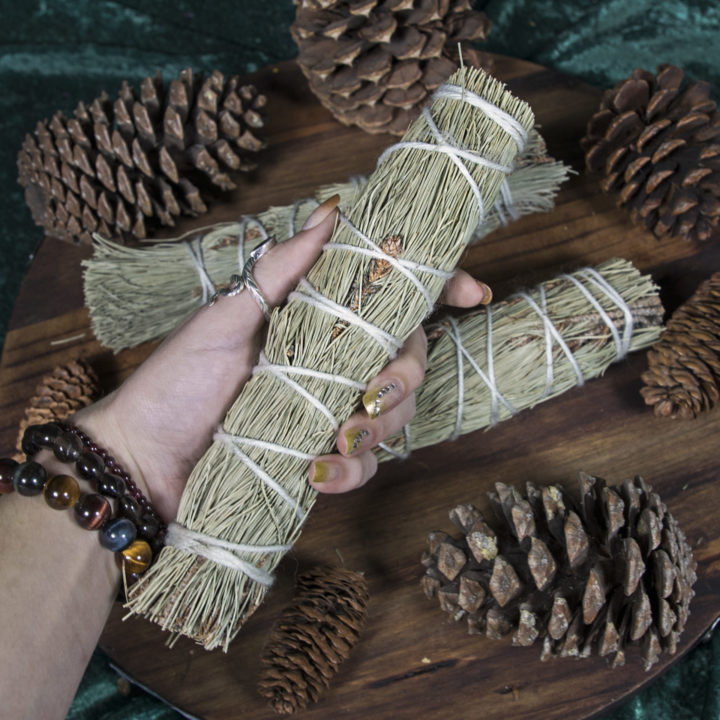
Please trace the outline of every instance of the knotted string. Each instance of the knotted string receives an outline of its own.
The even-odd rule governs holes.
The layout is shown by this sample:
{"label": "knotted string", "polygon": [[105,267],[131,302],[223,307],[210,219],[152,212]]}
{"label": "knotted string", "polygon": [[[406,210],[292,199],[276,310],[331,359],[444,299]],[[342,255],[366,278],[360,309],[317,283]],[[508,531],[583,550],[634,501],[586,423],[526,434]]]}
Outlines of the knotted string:
{"label": "knotted string", "polygon": [[215,293],[216,289],[214,284],[208,274],[203,261],[203,253],[200,235],[191,240],[183,243],[187,250],[191,260],[198,273],[202,289],[202,303],[207,303],[209,297]]}

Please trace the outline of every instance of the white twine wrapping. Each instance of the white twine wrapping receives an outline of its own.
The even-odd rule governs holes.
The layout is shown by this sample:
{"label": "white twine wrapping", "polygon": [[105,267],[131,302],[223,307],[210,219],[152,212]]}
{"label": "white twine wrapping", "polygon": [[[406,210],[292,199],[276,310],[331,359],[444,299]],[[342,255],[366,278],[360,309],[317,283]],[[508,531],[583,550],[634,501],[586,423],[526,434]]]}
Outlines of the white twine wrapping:
{"label": "white twine wrapping", "polygon": [[[487,307],[486,374],[463,345],[457,322],[451,317],[447,318],[447,323],[439,326],[456,346],[457,360],[458,408],[454,427],[448,439],[453,441],[459,436],[462,424],[465,398],[464,367],[463,356],[487,386],[491,396],[490,428],[499,422],[499,403],[505,406],[511,416],[518,412],[497,388],[494,370],[492,315],[491,308]],[[574,284],[597,312],[612,334],[616,348],[616,360],[620,360],[627,356],[634,328],[632,312],[628,304],[616,290],[593,268],[588,267],[577,271],[574,275],[581,277],[596,287],[622,311],[625,320],[622,340],[613,321],[586,287],[572,274],[559,276]],[[546,386],[541,397],[545,397],[553,390],[554,371],[553,341],[557,342],[575,373],[578,386],[584,385],[584,376],[574,355],[547,313],[545,291],[541,285],[540,290],[540,305],[527,293],[519,292],[514,295],[522,298],[540,318],[543,324],[545,339],[546,371]]]}
{"label": "white twine wrapping", "polygon": [[[190,259],[198,274],[202,290],[202,303],[205,304],[218,290],[212,281],[205,265],[202,246],[203,234],[182,243],[188,252]],[[260,238],[259,245],[269,239],[269,235],[263,223],[255,216],[248,215],[241,217],[237,239],[238,259],[238,268],[241,273],[245,263],[244,248],[245,244],[244,240],[248,227],[253,226],[259,228]]]}
{"label": "white twine wrapping", "polygon": [[165,543],[191,554],[199,555],[214,562],[234,569],[247,575],[258,583],[267,586],[272,585],[274,578],[271,574],[257,567],[252,563],[237,556],[237,553],[284,553],[290,550],[292,546],[288,545],[280,545],[258,546],[232,543],[197,532],[174,522],[168,526]]}
{"label": "white twine wrapping", "polygon": [[216,289],[204,265],[202,246],[201,242],[202,238],[200,235],[190,240],[183,243],[187,250],[191,260],[198,273],[199,278],[202,290],[202,302],[207,304],[208,298],[215,294]]}

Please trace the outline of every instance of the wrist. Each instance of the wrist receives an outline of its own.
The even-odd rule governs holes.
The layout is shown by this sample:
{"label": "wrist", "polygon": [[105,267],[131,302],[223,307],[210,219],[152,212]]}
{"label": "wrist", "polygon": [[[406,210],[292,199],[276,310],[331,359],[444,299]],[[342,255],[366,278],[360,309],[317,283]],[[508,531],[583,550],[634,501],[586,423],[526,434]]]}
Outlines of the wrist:
{"label": "wrist", "polygon": [[147,569],[163,545],[165,526],[147,499],[128,474],[109,452],[100,446],[78,427],[62,421],[42,425],[30,426],[23,435],[22,446],[29,459],[13,470],[11,490],[17,490],[17,494],[30,496],[42,494],[47,504],[55,510],[69,510],[80,527],[90,531],[97,531],[100,545],[113,552],[128,582],[132,582]]}
{"label": "wrist", "polygon": [[68,418],[67,422],[81,431],[95,446],[95,453],[99,449],[104,450],[111,461],[111,467],[118,464],[149,503],[153,503],[156,499],[154,490],[144,475],[131,450],[126,444],[122,427],[115,421],[108,402],[112,396],[104,400],[84,408]]}
{"label": "wrist", "polygon": [[82,409],[67,420],[81,430],[100,447],[107,449],[109,456],[120,463],[140,492],[154,509],[163,524],[169,523],[175,516],[179,502],[179,494],[172,492],[177,488],[165,482],[157,472],[146,471],[145,468],[153,466],[152,458],[143,452],[142,447],[138,452],[137,445],[142,443],[143,437],[132,438],[132,425],[130,439],[122,422],[117,421],[123,414],[118,412],[119,397],[116,392],[95,403]]}

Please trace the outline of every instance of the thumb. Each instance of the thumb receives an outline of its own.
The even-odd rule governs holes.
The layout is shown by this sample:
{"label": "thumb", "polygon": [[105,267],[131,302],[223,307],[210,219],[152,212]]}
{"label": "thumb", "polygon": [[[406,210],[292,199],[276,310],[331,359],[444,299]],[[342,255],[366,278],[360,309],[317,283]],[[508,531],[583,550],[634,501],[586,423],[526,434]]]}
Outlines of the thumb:
{"label": "thumb", "polygon": [[318,258],[324,244],[330,239],[337,217],[336,209],[341,197],[337,194],[326,200],[314,210],[307,220],[301,231],[287,241],[272,248],[259,259],[253,270],[255,280],[267,302],[272,307],[282,302],[309,270]]}

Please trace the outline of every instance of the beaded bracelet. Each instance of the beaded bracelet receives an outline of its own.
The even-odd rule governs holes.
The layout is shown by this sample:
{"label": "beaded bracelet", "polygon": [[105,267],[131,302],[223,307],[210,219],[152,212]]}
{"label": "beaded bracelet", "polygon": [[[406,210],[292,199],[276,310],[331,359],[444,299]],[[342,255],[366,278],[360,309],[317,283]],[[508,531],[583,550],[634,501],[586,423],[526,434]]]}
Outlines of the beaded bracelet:
{"label": "beaded bracelet", "polygon": [[[116,560],[123,571],[127,585],[135,581],[150,565],[164,543],[166,526],[126,471],[107,451],[97,445],[78,428],[63,421],[27,427],[22,439],[22,449],[29,459],[22,464],[10,459],[0,459],[0,493],[8,493],[14,490],[25,496],[43,495],[46,502],[53,509],[73,509],[76,523],[87,530],[98,530],[101,545],[116,553]],[[76,479],[69,475],[56,475],[49,477],[44,467],[31,459],[43,447],[51,449],[58,460],[65,463],[74,463],[79,476],[94,484],[97,493],[82,493]],[[113,516],[110,499],[117,500],[117,514]]]}

